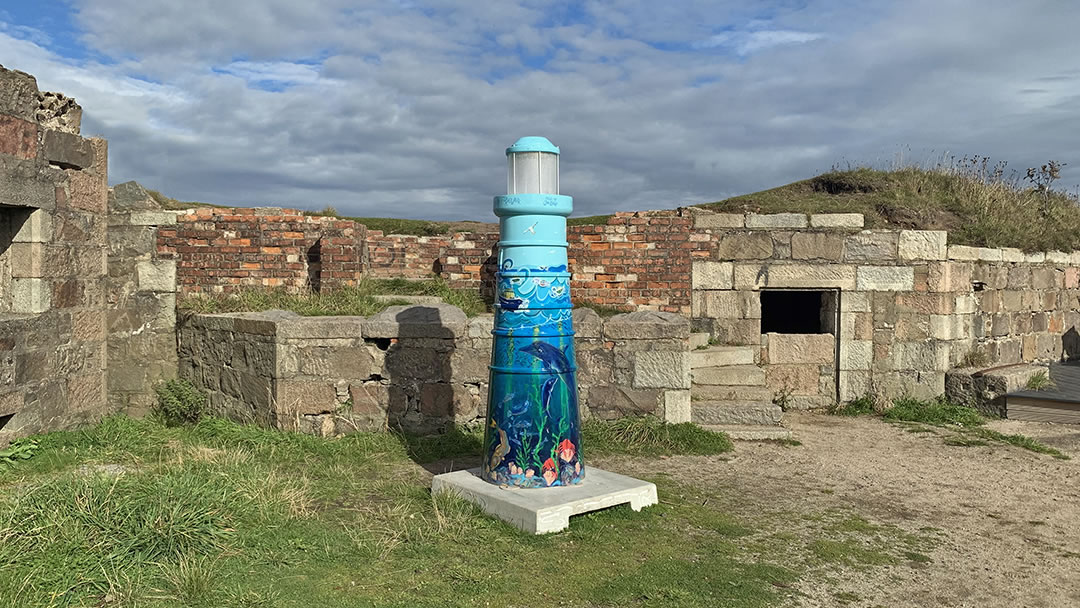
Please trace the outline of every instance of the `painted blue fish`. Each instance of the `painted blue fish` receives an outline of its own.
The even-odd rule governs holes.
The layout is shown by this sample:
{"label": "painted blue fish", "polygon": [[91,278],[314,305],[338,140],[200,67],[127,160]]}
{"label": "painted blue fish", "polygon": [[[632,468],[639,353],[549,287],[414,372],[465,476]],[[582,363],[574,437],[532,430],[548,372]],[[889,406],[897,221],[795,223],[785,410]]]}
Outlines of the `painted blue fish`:
{"label": "painted blue fish", "polygon": [[565,351],[569,346],[561,350],[544,341],[536,340],[520,350],[538,359],[542,362],[545,371],[555,374],[563,374],[573,371],[570,363],[566,355]]}
{"label": "painted blue fish", "polygon": [[[570,397],[576,400],[576,389],[572,366],[566,355],[565,351],[569,346],[561,350],[543,341],[537,340],[520,350],[540,360],[545,371],[554,375],[546,381],[542,387],[541,393],[543,410],[548,411],[550,399],[559,380],[565,381]],[[564,418],[569,414],[568,406],[564,406],[563,414]]]}
{"label": "painted blue fish", "polygon": [[516,393],[510,393],[503,399],[503,403],[507,410],[508,415],[511,417],[516,417],[525,413],[530,405],[528,398],[521,399],[520,401],[515,402],[512,400],[516,397]]}

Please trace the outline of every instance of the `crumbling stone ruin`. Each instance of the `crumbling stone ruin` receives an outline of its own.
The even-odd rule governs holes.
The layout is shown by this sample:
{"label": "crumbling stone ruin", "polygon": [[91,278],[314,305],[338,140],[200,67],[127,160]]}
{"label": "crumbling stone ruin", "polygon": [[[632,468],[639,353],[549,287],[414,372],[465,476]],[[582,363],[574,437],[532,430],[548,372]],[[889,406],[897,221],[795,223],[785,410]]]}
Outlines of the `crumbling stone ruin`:
{"label": "crumbling stone ruin", "polygon": [[42,122],[42,98],[32,75],[0,68],[0,441],[13,436],[76,425],[99,417],[109,408],[106,396],[106,311],[105,292],[106,258],[107,143],[103,140],[79,136],[79,113],[70,106],[61,114],[52,113]]}
{"label": "crumbling stone ruin", "polygon": [[[424,432],[481,420],[485,404],[491,316],[466,318],[460,310],[438,303],[389,310],[371,317],[303,318],[283,312],[193,316],[177,323],[178,296],[249,289],[334,290],[369,277],[444,278],[453,285],[490,294],[498,235],[487,230],[426,237],[385,234],[349,220],[307,216],[296,210],[273,208],[164,210],[134,181],[107,188],[107,143],[79,135],[81,108],[69,97],[39,91],[33,76],[0,68],[0,442],[39,431],[77,426],[111,412],[144,413],[153,405],[155,384],[180,375],[208,393],[215,413],[289,430],[328,435],[393,425]],[[668,421],[776,429],[785,408],[820,408],[864,395],[933,397],[952,390],[979,392],[978,404],[989,404],[1023,375],[992,382],[982,368],[1080,358],[1080,252],[1030,252],[949,245],[947,232],[929,230],[865,230],[861,214],[729,214],[686,208],[615,214],[603,224],[571,227],[568,235],[574,294],[593,303],[622,308],[627,313],[603,320],[587,309],[575,312],[582,410],[600,418],[652,414]]]}

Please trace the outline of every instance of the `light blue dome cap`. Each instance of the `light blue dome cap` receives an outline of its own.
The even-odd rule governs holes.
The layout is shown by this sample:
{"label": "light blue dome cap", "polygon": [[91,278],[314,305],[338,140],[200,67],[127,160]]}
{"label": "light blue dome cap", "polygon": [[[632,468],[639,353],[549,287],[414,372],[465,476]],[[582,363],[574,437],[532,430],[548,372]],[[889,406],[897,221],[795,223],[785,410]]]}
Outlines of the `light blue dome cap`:
{"label": "light blue dome cap", "polygon": [[545,152],[559,154],[560,152],[559,148],[551,143],[547,138],[539,136],[526,136],[521,138],[506,150],[507,155],[514,153],[525,152]]}

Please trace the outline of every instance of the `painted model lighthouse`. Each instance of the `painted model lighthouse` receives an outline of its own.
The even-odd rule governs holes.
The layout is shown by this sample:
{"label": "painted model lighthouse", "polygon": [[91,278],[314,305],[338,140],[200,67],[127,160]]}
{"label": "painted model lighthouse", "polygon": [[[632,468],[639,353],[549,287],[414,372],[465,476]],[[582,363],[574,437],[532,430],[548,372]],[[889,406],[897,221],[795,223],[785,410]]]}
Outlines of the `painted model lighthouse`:
{"label": "painted model lighthouse", "polygon": [[500,219],[499,268],[496,274],[495,321],[482,478],[496,484],[532,488],[573,485],[582,482],[585,473],[580,448],[580,420],[577,395],[565,219],[572,212],[572,197],[559,195],[559,149],[544,137],[523,137],[505,151],[508,159],[507,195],[494,197],[494,212]]}

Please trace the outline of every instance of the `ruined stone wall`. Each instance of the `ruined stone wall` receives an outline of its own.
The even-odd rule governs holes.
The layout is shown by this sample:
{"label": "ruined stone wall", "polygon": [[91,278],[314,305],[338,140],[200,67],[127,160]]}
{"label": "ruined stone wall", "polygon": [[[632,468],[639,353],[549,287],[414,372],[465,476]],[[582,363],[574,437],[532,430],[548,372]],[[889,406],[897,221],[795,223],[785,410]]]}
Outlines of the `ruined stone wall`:
{"label": "ruined stone wall", "polygon": [[[984,354],[985,366],[1024,362],[1057,360],[1080,357],[1080,290],[1080,253],[1026,253],[1013,249],[990,249],[948,245],[946,231],[862,230],[863,217],[853,214],[782,214],[770,215],[701,213],[695,219],[695,232],[707,235],[708,256],[694,261],[692,314],[695,326],[722,344],[761,346],[756,362],[766,375],[766,386],[776,393],[786,392],[799,406],[822,407],[839,398],[846,401],[871,391],[887,395],[935,396],[944,393],[945,371],[972,361],[972,352]],[[837,325],[827,334],[762,334],[761,294],[763,290],[834,290],[838,296]]]}
{"label": "ruined stone wall", "polygon": [[[192,316],[180,324],[180,374],[208,393],[213,411],[234,419],[325,436],[390,427],[426,433],[452,424],[473,425],[481,423],[486,411],[493,319],[490,315],[468,318],[456,307],[442,305],[396,306],[371,317],[304,317],[281,311],[258,313]],[[678,315],[645,312],[623,315],[604,321],[589,309],[575,311],[579,394],[584,414],[608,418],[649,413],[677,423],[689,420],[689,322]]]}
{"label": "ruined stone wall", "polygon": [[178,288],[181,295],[204,292],[232,292],[247,288],[283,288],[293,290],[319,290],[355,284],[361,275],[366,227],[351,221],[332,218],[305,216],[298,210],[274,208],[199,208],[178,216],[176,225],[158,231],[158,251],[161,256],[176,258]]}
{"label": "ruined stone wall", "polygon": [[177,376],[176,323],[176,261],[158,253],[157,234],[159,229],[172,230],[176,223],[176,213],[162,210],[146,190],[133,181],[111,188],[108,199],[108,273],[106,297],[108,309],[108,398],[111,406],[133,415],[146,414],[156,401],[155,385]]}
{"label": "ruined stone wall", "polygon": [[69,427],[98,418],[106,412],[106,315],[105,308],[107,157],[106,141],[79,137],[81,109],[71,100],[60,95],[40,92],[32,75],[0,68],[0,443],[28,434]]}
{"label": "ruined stone wall", "polygon": [[[204,209],[179,216],[175,230],[162,231],[158,241],[162,251],[177,256],[180,293],[227,292],[247,287],[282,287],[299,291],[319,284],[348,285],[364,277],[421,279],[441,275],[454,287],[476,289],[491,300],[497,261],[498,231],[461,232],[443,236],[386,235],[351,221],[301,216],[296,210],[266,209]],[[616,213],[605,225],[573,226],[568,229],[570,271],[574,273],[572,289],[576,299],[631,310],[657,310],[690,314],[690,283],[689,262],[692,255],[702,255],[707,248],[704,237],[691,231],[692,219],[679,210]],[[312,265],[312,251],[318,258],[321,243],[321,271]],[[321,281],[312,281],[313,272],[321,273]]]}

